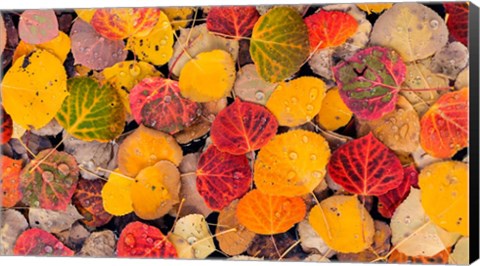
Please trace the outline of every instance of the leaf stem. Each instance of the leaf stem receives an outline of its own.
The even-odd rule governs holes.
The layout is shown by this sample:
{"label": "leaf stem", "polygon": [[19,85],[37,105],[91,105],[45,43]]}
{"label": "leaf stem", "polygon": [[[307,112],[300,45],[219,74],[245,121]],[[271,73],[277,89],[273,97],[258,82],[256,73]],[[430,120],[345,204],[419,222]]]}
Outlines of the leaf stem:
{"label": "leaf stem", "polygon": [[97,171],[102,171],[110,174],[114,174],[127,179],[134,181],[136,179],[122,174],[118,172],[117,172],[107,169],[101,167],[97,167],[96,170]]}

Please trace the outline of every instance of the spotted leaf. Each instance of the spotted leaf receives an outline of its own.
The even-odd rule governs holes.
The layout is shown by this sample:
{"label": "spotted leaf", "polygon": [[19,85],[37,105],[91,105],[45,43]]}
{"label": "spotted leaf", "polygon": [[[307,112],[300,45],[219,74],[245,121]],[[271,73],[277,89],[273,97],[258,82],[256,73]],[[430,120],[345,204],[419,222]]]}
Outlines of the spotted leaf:
{"label": "spotted leaf", "polygon": [[103,202],[101,194],[105,182],[100,179],[92,180],[81,179],[78,183],[77,188],[73,196],[73,200],[78,210],[84,218],[82,221],[89,227],[98,227],[102,226],[106,224],[112,219],[112,215],[108,214],[103,207]]}
{"label": "spotted leaf", "polygon": [[1,204],[2,207],[9,208],[14,206],[21,200],[23,196],[20,187],[20,174],[22,167],[22,160],[15,160],[2,154],[1,159],[1,163],[0,184],[1,184],[0,188],[1,193],[0,198],[2,199]]}

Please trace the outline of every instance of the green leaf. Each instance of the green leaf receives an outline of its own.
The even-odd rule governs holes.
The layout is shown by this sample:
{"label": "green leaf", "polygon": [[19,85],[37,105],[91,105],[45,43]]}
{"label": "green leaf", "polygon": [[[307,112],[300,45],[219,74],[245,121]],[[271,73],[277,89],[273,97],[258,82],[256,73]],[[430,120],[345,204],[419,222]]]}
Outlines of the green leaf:
{"label": "green leaf", "polygon": [[109,85],[100,86],[94,79],[82,77],[84,78],[75,78],[68,80],[68,86],[70,94],[66,99],[57,115],[58,122],[65,128],[68,133],[77,138],[86,141],[90,141],[94,140],[101,141],[107,141],[112,140],[119,136],[123,131],[125,118],[125,111],[120,98],[116,90]]}
{"label": "green leaf", "polygon": [[278,82],[290,77],[299,70],[309,55],[309,47],[308,30],[300,15],[294,9],[286,7],[278,7],[272,9],[258,20],[254,27],[250,45],[250,52],[258,72],[263,79],[269,82]]}

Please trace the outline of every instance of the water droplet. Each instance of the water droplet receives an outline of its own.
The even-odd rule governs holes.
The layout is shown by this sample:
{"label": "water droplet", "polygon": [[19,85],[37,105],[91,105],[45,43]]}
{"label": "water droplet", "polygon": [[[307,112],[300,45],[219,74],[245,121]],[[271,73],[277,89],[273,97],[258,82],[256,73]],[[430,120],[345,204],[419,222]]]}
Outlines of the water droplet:
{"label": "water droplet", "polygon": [[134,247],[136,243],[135,236],[133,234],[129,233],[130,234],[127,234],[124,240],[124,242],[126,245],[130,247]]}
{"label": "water droplet", "polygon": [[260,100],[259,101],[264,99],[265,98],[265,94],[261,91],[257,91],[255,94],[255,96],[256,100]]}
{"label": "water droplet", "polygon": [[296,160],[298,158],[298,154],[295,152],[290,152],[289,154],[289,158],[292,160]]}
{"label": "water droplet", "polygon": [[192,236],[188,238],[187,241],[190,245],[194,244],[197,240],[197,238]]}
{"label": "water droplet", "polygon": [[310,156],[310,160],[314,161],[315,159],[316,161],[317,157],[315,154],[311,154]]}
{"label": "water droplet", "polygon": [[440,23],[436,20],[431,20],[430,23],[430,27],[433,29],[437,29],[439,24]]}
{"label": "water droplet", "polygon": [[132,67],[130,69],[130,74],[135,77],[139,75],[141,71],[140,67],[137,65],[132,65]]}
{"label": "water droplet", "polygon": [[313,105],[308,104],[306,107],[307,112],[312,112],[314,108]]}
{"label": "water droplet", "polygon": [[122,71],[122,72],[119,73],[120,76],[125,76],[126,74],[126,73]]}
{"label": "water droplet", "polygon": [[240,172],[236,171],[233,173],[233,177],[235,180],[239,180],[242,176]]}
{"label": "water droplet", "polygon": [[315,100],[318,96],[318,91],[319,91],[318,89],[314,87],[314,88],[311,89],[309,94],[310,100]]}
{"label": "water droplet", "polygon": [[70,173],[70,169],[68,165],[63,163],[59,165],[58,166],[58,171],[62,174],[66,176],[67,175]]}
{"label": "water droplet", "polygon": [[55,249],[60,250],[64,248],[64,247],[63,243],[59,242],[57,242],[54,247]]}
{"label": "water droplet", "polygon": [[305,134],[302,138],[302,139],[304,143],[308,143],[308,138]]}
{"label": "water droplet", "polygon": [[292,97],[291,99],[291,103],[294,104],[295,104],[299,101],[298,100],[296,97]]}
{"label": "water droplet", "polygon": [[52,253],[53,252],[53,248],[50,246],[48,245],[44,247],[44,251],[47,253]]}
{"label": "water droplet", "polygon": [[166,103],[170,103],[171,101],[171,96],[168,95],[164,97],[164,102]]}
{"label": "water droplet", "polygon": [[289,171],[287,175],[287,180],[293,180],[291,179],[295,178],[296,174],[296,172],[294,171]]}
{"label": "water droplet", "polygon": [[38,201],[34,201],[33,204],[35,207],[39,207],[40,206],[40,202]]}
{"label": "water droplet", "polygon": [[279,212],[275,212],[275,214],[274,214],[276,218],[281,218],[281,213]]}
{"label": "water droplet", "polygon": [[320,178],[321,176],[321,172],[317,171],[314,171],[312,174],[313,177],[316,178]]}
{"label": "water droplet", "polygon": [[49,183],[53,181],[54,179],[54,174],[50,171],[46,171],[42,173],[42,178],[45,182],[49,182]]}
{"label": "water droplet", "polygon": [[90,201],[88,199],[84,201],[83,207],[88,207],[90,205]]}
{"label": "water droplet", "polygon": [[169,22],[165,21],[162,23],[162,25],[163,29],[167,29],[170,25]]}
{"label": "water droplet", "polygon": [[162,40],[158,43],[162,46],[165,46],[167,42],[165,41],[167,40]]}
{"label": "water droplet", "polygon": [[391,128],[393,132],[397,132],[399,128],[398,127],[394,125],[394,126],[391,127]]}

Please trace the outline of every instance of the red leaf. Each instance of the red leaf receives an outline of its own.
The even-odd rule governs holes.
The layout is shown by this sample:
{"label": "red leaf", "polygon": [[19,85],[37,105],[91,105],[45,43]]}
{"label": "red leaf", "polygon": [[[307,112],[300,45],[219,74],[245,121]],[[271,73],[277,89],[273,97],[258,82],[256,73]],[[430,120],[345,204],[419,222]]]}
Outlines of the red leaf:
{"label": "red leaf", "polygon": [[402,183],[397,187],[378,197],[379,201],[378,210],[381,215],[386,218],[391,218],[393,214],[396,209],[405,199],[409,194],[411,185],[418,188],[418,173],[413,164],[408,166],[403,168],[404,170],[404,174]]}
{"label": "red leaf", "polygon": [[205,202],[211,209],[220,210],[227,206],[234,200],[242,197],[250,188],[252,180],[252,172],[246,155],[234,155],[220,151],[212,144],[205,152],[201,154],[196,172],[197,176],[197,189],[199,193],[203,198]]}
{"label": "red leaf", "polygon": [[38,207],[51,210],[66,210],[68,204],[69,204],[77,185],[78,180],[79,170],[77,163],[74,157],[67,153],[52,149],[40,151],[35,159],[32,160],[25,166],[20,175],[21,179],[21,186],[24,197],[22,201],[28,205],[34,207]]}
{"label": "red leaf", "polygon": [[450,158],[458,151],[468,146],[468,114],[469,110],[468,103],[468,89],[466,88],[459,91],[450,92],[443,95],[436,101],[424,115],[421,120],[420,141],[422,148],[431,155],[438,158]]}
{"label": "red leaf", "polygon": [[106,38],[114,40],[121,40],[133,36],[144,37],[148,35],[159,20],[160,9],[156,8],[106,8],[96,10],[94,15],[90,23],[95,29],[99,33]]}
{"label": "red leaf", "polygon": [[469,6],[467,2],[457,3],[445,3],[443,4],[449,16],[447,22],[447,26],[451,35],[458,41],[462,43],[468,47],[468,38],[469,20],[468,22],[469,14]]}
{"label": "red leaf", "polygon": [[334,67],[335,78],[339,87],[340,96],[347,106],[359,119],[372,120],[380,118],[385,114],[394,110],[397,100],[401,85],[405,79],[406,73],[406,66],[395,51],[385,48],[377,46],[361,50],[345,61],[340,63]]}
{"label": "red leaf", "polygon": [[20,174],[22,167],[22,160],[15,160],[3,155],[2,156],[2,161],[0,177],[1,188],[2,196],[2,207],[9,208],[14,206],[21,200],[23,196],[20,187]]}
{"label": "red leaf", "polygon": [[173,245],[162,233],[159,229],[140,222],[131,222],[123,230],[120,235],[117,246],[117,253],[119,257],[133,257],[156,258],[177,258],[177,251]]}
{"label": "red leaf", "polygon": [[339,11],[328,11],[322,10],[304,19],[308,29],[311,50],[320,49],[339,46],[346,42],[357,30],[358,26],[357,20],[349,14]]}
{"label": "red leaf", "polygon": [[82,220],[87,226],[92,227],[98,227],[102,226],[106,224],[111,220],[112,216],[104,210],[103,206],[103,202],[101,192],[105,182],[99,179],[91,180],[81,179],[78,183],[77,188],[75,192],[73,197],[73,201],[79,211],[85,219]]}
{"label": "red leaf", "polygon": [[144,79],[131,90],[130,95],[130,105],[132,113],[137,123],[143,123],[145,126],[172,134],[176,133],[191,125],[198,116],[200,111],[200,105],[181,96],[178,82],[173,80],[156,77]]}
{"label": "red leaf", "polygon": [[95,70],[100,70],[114,65],[126,59],[127,55],[124,42],[121,40],[110,40],[103,37],[98,33],[95,30],[90,24],[80,19],[77,19],[73,25],[70,33],[72,52],[75,60],[75,64],[80,64]]}
{"label": "red leaf", "polygon": [[267,109],[261,105],[248,102],[244,102],[237,98],[233,104],[222,110],[216,117],[211,128],[211,137],[213,142],[218,149],[224,152],[238,155],[248,153],[246,152],[257,150],[266,145],[269,140],[275,136],[278,127],[278,123],[274,115]]}
{"label": "red leaf", "polygon": [[207,19],[207,29],[214,33],[218,33],[234,37],[246,37],[251,35],[254,25],[260,16],[256,8],[252,6],[234,6],[230,7],[212,7],[208,14]]}
{"label": "red leaf", "polygon": [[53,10],[25,10],[20,17],[19,26],[18,26],[20,38],[27,43],[32,44],[39,44],[47,42],[57,37],[59,33],[58,24],[57,18]]}
{"label": "red leaf", "polygon": [[327,167],[329,174],[333,181],[340,185],[347,191],[351,193],[367,196],[379,196],[400,185],[403,179],[403,169],[400,161],[394,153],[374,137],[372,133],[361,138],[353,140],[343,145],[334,152]]}
{"label": "red leaf", "polygon": [[1,115],[2,120],[2,124],[1,128],[2,136],[1,144],[4,144],[8,142],[11,138],[13,131],[13,123],[11,118],[10,115],[7,114],[2,105],[2,117]]}
{"label": "red leaf", "polygon": [[35,228],[24,231],[18,238],[15,244],[14,251],[14,255],[20,255],[43,256],[73,256],[75,252],[71,250],[62,243],[53,235],[43,230],[36,228]]}

